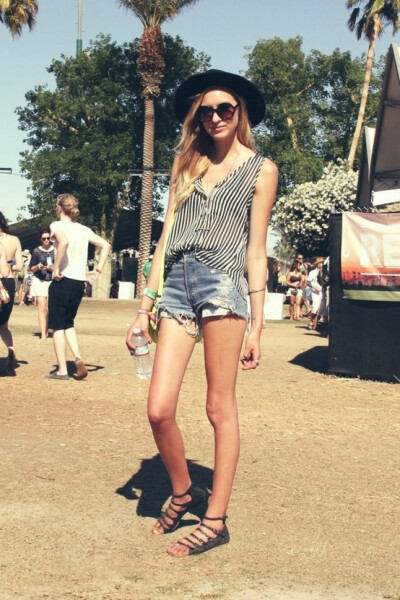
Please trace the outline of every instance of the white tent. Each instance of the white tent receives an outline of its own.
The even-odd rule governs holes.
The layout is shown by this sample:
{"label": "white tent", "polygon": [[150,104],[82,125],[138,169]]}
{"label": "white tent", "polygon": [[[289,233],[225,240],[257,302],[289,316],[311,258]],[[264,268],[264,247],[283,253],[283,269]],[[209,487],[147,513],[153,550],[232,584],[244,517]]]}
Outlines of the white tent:
{"label": "white tent", "polygon": [[372,206],[383,206],[400,201],[400,47],[393,43],[389,49],[386,64],[376,129],[365,127],[364,134],[362,155],[359,176],[356,205],[361,208],[368,208]]}

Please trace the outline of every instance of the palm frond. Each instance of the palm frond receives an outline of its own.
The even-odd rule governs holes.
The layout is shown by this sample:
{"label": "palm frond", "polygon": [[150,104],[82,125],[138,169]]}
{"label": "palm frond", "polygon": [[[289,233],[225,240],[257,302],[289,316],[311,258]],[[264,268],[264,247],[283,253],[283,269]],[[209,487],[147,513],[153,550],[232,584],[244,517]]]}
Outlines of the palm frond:
{"label": "palm frond", "polygon": [[27,26],[31,30],[36,22],[36,17],[38,10],[38,2],[35,0],[0,0],[0,21],[3,22],[10,31],[13,37],[22,33],[22,27]]}
{"label": "palm frond", "polygon": [[120,5],[132,11],[142,23],[144,27],[154,27],[159,26],[164,22],[176,16],[181,10],[187,6],[192,5],[199,0],[119,0]]}

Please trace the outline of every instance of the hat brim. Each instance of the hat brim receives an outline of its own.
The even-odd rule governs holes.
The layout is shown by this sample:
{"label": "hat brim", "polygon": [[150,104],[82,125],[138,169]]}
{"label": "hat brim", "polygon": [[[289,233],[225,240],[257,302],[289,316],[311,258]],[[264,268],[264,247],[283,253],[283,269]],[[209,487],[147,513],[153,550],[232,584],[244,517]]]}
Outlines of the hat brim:
{"label": "hat brim", "polygon": [[252,126],[259,124],[262,120],[265,114],[265,102],[260,92],[256,86],[246,79],[238,75],[215,69],[212,69],[206,72],[194,75],[183,82],[179,87],[176,93],[174,103],[174,111],[179,121],[183,122],[191,106],[193,97],[198,94],[209,88],[223,88],[231,91],[243,98],[246,104],[250,122]]}

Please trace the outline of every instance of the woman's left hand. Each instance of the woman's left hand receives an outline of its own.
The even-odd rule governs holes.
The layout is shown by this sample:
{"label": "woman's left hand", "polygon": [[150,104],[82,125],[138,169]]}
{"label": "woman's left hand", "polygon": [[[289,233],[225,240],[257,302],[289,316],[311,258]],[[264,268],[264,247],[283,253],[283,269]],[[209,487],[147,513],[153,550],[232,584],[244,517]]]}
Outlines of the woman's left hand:
{"label": "woman's left hand", "polygon": [[261,353],[259,340],[260,336],[257,334],[250,332],[246,339],[245,348],[242,357],[239,359],[242,364],[242,369],[247,370],[256,369],[260,363]]}
{"label": "woman's left hand", "polygon": [[64,275],[60,274],[59,267],[54,267],[53,270],[53,279],[57,281],[59,281],[64,277],[62,276]]}

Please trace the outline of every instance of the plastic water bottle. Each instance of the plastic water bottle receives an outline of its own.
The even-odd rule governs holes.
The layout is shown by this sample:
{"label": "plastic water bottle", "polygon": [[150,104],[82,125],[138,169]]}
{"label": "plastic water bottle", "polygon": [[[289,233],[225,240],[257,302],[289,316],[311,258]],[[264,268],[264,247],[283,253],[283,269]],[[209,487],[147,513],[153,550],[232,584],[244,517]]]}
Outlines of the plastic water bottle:
{"label": "plastic water bottle", "polygon": [[138,379],[150,379],[152,372],[152,364],[151,357],[149,351],[148,342],[145,336],[141,332],[140,328],[134,328],[132,341],[135,346],[134,359],[136,375]]}

